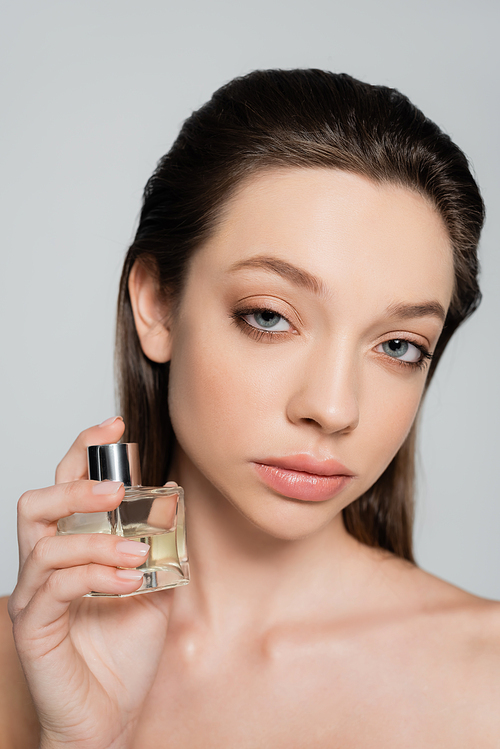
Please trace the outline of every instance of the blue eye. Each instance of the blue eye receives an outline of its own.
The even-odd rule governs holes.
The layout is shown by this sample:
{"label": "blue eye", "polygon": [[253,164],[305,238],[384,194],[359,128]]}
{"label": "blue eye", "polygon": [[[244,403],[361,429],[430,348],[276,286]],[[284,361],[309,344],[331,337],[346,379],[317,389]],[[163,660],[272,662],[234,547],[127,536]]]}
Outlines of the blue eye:
{"label": "blue eye", "polygon": [[423,352],[420,348],[406,340],[400,339],[393,339],[380,344],[377,348],[377,350],[382,352],[393,358],[410,363],[418,363],[423,357]]}
{"label": "blue eye", "polygon": [[244,315],[243,318],[249,325],[257,329],[268,330],[279,332],[287,332],[290,328],[290,324],[283,316],[271,310],[266,310],[257,310],[249,314]]}

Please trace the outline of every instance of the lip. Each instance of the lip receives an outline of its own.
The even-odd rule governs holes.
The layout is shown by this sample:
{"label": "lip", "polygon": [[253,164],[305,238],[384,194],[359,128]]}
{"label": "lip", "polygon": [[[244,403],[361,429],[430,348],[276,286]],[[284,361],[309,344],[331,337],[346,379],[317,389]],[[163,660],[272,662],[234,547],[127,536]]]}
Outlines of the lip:
{"label": "lip", "polygon": [[324,501],[332,498],[342,491],[351,481],[354,477],[354,473],[334,459],[319,460],[308,454],[300,454],[291,456],[273,457],[252,461],[256,471],[263,483],[278,493],[289,498],[307,501]]}

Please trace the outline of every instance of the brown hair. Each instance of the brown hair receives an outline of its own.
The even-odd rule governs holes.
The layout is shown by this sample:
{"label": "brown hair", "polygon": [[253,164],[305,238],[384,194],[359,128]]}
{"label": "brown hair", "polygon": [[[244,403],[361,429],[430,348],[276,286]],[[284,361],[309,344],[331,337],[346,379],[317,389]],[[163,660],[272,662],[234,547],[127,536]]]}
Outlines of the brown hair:
{"label": "brown hair", "polygon": [[[220,88],[211,100],[187,119],[170,151],[159,162],[145,189],[139,228],[125,260],[119,293],[117,331],[117,371],[122,413],[126,424],[125,440],[139,442],[145,480],[156,485],[166,482],[175,439],[169,417],[167,400],[169,365],[151,362],[141,350],[134,324],[128,291],[129,272],[137,259],[146,264],[157,280],[159,292],[174,308],[181,296],[190,257],[213,232],[229,198],[245,177],[274,167],[333,168],[357,173],[378,182],[396,183],[421,193],[437,209],[448,231],[454,251],[455,286],[450,308],[428,374],[427,384],[448,341],[459,324],[474,311],[479,302],[477,247],[484,217],[484,204],[463,152],[398,90],[361,82],[347,75],[313,69],[255,71]],[[415,423],[408,437],[384,473],[366,493],[342,511],[346,527],[353,536],[365,544],[383,548],[413,562],[412,541]]]}

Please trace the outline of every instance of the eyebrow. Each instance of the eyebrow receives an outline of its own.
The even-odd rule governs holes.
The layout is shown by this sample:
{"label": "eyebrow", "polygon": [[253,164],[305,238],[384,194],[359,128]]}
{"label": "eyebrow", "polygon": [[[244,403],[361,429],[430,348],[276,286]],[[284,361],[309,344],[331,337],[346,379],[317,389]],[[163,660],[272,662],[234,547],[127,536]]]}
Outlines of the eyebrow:
{"label": "eyebrow", "polygon": [[437,317],[444,322],[446,318],[446,312],[442,305],[436,301],[430,301],[418,304],[396,303],[389,306],[386,311],[390,317],[398,317],[403,319],[418,318],[429,316]]}
{"label": "eyebrow", "polygon": [[[326,297],[330,295],[328,288],[322,281],[303,269],[278,258],[270,256],[256,256],[234,263],[229,269],[229,273],[244,269],[253,268],[261,269],[275,273],[287,279],[296,285],[304,288],[320,296]],[[432,316],[444,321],[446,317],[446,312],[443,306],[436,300],[416,304],[406,303],[393,303],[386,310],[386,314],[390,317],[397,317],[403,319],[411,319]]]}
{"label": "eyebrow", "polygon": [[273,272],[289,280],[296,285],[304,288],[320,296],[328,296],[328,289],[321,281],[311,274],[306,271],[278,258],[270,256],[255,256],[234,264],[229,268],[229,272],[233,272],[241,269],[254,268],[262,269]]}

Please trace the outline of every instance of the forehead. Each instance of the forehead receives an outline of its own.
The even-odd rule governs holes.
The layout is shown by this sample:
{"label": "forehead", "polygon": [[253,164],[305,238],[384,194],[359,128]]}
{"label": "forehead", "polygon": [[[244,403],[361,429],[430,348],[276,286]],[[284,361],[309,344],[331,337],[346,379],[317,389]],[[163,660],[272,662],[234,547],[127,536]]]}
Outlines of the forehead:
{"label": "forehead", "polygon": [[258,174],[245,182],[227,204],[217,231],[201,252],[200,263],[207,263],[206,271],[227,268],[251,256],[272,255],[304,268],[338,293],[347,287],[354,291],[376,287],[388,294],[393,290],[395,297],[437,297],[447,309],[451,297],[454,276],[451,243],[442,219],[427,199],[410,189],[391,183],[377,183],[359,175],[331,169],[283,169]]}

